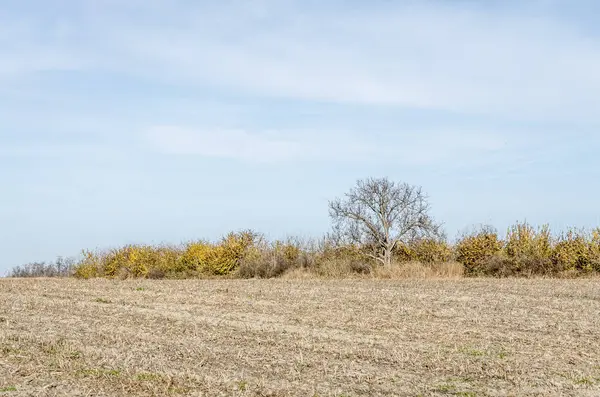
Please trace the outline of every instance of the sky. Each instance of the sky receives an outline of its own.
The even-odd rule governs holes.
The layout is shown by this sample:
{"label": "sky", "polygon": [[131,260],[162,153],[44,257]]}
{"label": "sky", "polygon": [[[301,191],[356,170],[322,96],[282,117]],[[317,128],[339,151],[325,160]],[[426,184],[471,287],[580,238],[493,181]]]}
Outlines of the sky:
{"label": "sky", "polygon": [[600,133],[600,3],[592,0],[544,1],[258,0],[254,1],[130,0],[2,0],[0,8],[0,274],[15,265],[76,255],[84,248],[107,248],[129,243],[174,243],[202,238],[215,239],[228,231],[252,228],[276,239],[288,236],[317,237],[329,231],[328,201],[344,194],[359,178],[382,177],[421,186],[429,196],[434,217],[443,223],[450,238],[475,224],[492,224],[502,231],[517,220],[556,228],[600,226]]}

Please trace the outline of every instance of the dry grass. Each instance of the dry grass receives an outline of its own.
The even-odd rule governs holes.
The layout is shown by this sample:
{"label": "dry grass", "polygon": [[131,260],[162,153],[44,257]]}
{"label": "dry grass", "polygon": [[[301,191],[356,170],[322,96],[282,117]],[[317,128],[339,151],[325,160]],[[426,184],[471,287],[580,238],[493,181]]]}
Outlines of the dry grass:
{"label": "dry grass", "polygon": [[501,280],[479,279],[382,281],[365,279],[338,281],[277,279],[271,280],[144,280],[0,279],[0,396],[128,396],[163,395],[312,396],[600,396],[600,285],[597,280]]}
{"label": "dry grass", "polygon": [[373,277],[383,279],[440,279],[444,278],[455,279],[460,278],[464,276],[464,266],[456,262],[447,262],[428,264],[417,262],[408,262],[387,268],[383,267],[378,267],[374,268]]}

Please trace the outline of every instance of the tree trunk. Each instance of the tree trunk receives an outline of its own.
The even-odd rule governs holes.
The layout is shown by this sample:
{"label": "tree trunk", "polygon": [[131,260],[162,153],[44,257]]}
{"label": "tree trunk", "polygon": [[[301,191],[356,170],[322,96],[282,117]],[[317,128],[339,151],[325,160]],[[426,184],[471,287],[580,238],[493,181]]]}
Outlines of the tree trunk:
{"label": "tree trunk", "polygon": [[387,246],[385,247],[384,248],[384,256],[383,258],[385,267],[391,267],[392,263],[392,248],[388,246]]}

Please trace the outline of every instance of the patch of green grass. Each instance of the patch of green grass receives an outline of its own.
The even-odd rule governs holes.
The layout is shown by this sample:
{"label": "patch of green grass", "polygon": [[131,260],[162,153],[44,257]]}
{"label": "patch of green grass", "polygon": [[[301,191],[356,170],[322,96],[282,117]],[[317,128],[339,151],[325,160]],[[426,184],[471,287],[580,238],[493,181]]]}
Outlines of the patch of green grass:
{"label": "patch of green grass", "polygon": [[238,383],[237,387],[239,391],[246,391],[248,386],[248,382],[244,380],[243,380],[239,382]]}
{"label": "patch of green grass", "polygon": [[145,288],[143,287],[138,287],[134,290],[139,291],[145,291]]}
{"label": "patch of green grass", "polygon": [[595,384],[595,380],[589,377],[583,377],[581,378],[575,379],[575,384],[579,385],[590,386],[594,385]]}
{"label": "patch of green grass", "polygon": [[0,393],[15,392],[17,391],[17,388],[14,386],[6,386],[8,387],[4,387],[0,388]]}
{"label": "patch of green grass", "polygon": [[107,299],[101,298],[97,298],[96,297],[95,302],[100,303],[109,304],[113,302]]}
{"label": "patch of green grass", "polygon": [[456,386],[452,384],[444,384],[437,386],[435,389],[435,391],[445,393],[454,393],[456,390]]}

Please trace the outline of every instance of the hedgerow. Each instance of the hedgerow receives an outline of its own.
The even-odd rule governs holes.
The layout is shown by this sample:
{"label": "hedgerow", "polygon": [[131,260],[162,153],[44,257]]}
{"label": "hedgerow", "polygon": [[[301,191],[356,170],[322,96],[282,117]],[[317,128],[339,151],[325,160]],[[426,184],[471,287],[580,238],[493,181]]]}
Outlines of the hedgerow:
{"label": "hedgerow", "polygon": [[[200,240],[178,245],[131,245],[105,250],[85,250],[78,261],[65,261],[60,259],[54,264],[36,263],[14,268],[9,275],[13,277],[33,277],[72,276],[84,279],[100,277],[109,278],[175,278],[208,277],[265,278],[279,277],[291,272],[299,272],[325,277],[345,277],[355,275],[371,275],[375,277],[408,274],[409,267],[430,274],[446,274],[435,269],[447,269],[446,264],[454,264],[452,274],[463,274],[467,276],[523,277],[540,276],[570,276],[600,274],[600,228],[590,231],[571,229],[554,236],[547,225],[537,228],[525,222],[511,226],[503,238],[492,227],[483,227],[462,235],[454,243],[438,238],[421,238],[395,247],[393,253],[396,266],[405,267],[407,271],[381,270],[381,264],[368,255],[371,247],[362,247],[355,244],[341,244],[331,239],[324,239],[319,242],[303,243],[296,239],[270,242],[254,231],[231,232],[216,242]],[[455,266],[462,266],[464,270],[456,271]]]}

